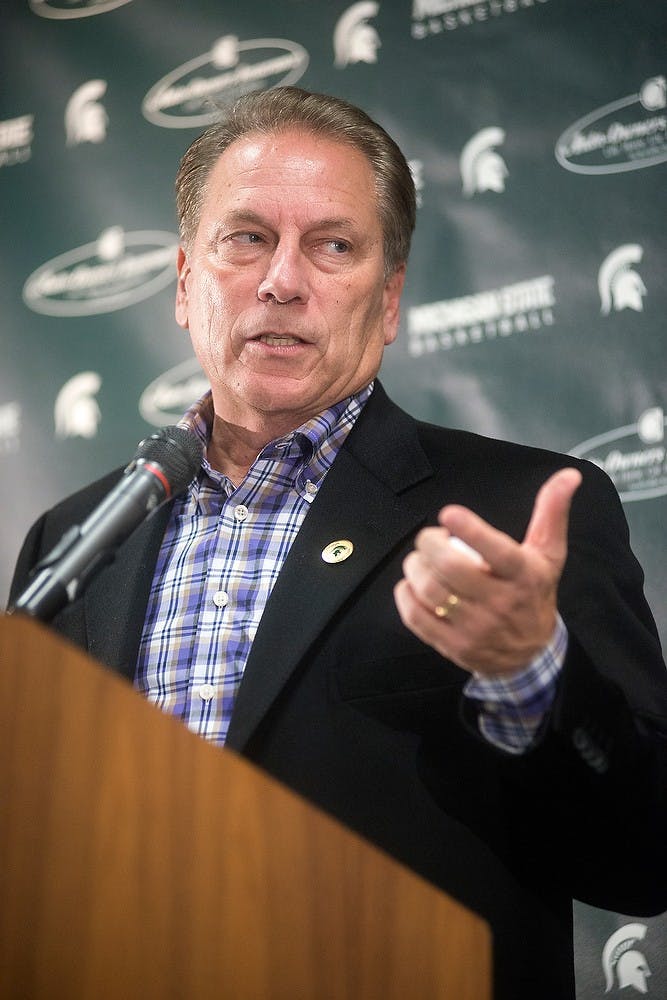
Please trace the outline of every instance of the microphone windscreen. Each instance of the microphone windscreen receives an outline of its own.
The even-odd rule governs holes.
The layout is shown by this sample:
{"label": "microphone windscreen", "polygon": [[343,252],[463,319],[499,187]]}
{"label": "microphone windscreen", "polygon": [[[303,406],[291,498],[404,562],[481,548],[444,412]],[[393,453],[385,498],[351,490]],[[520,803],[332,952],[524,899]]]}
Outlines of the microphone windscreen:
{"label": "microphone windscreen", "polygon": [[201,442],[193,433],[178,425],[171,425],[157,431],[140,442],[134,457],[127,469],[133,468],[139,462],[155,462],[160,466],[170,485],[172,495],[176,495],[185,490],[196,474],[202,461],[203,449]]}

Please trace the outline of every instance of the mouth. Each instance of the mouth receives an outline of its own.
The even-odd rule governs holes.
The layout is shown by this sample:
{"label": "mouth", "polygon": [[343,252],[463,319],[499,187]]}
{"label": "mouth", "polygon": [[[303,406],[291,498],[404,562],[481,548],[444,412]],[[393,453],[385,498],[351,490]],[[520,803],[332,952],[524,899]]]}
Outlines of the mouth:
{"label": "mouth", "polygon": [[297,345],[303,343],[303,342],[300,338],[288,335],[276,334],[267,334],[269,333],[257,336],[256,340],[269,346],[276,347],[288,347]]}

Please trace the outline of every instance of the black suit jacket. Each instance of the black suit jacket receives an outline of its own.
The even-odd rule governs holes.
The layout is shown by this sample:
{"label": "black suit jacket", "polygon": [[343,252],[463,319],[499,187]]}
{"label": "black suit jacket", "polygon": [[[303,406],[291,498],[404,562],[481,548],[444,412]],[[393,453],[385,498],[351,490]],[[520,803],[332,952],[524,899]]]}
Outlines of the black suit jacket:
{"label": "black suit jacket", "polygon": [[[664,855],[667,709],[666,675],[653,620],[642,593],[642,573],[630,550],[626,523],[615,490],[598,468],[558,455],[417,422],[390,402],[378,384],[311,506],[270,598],[252,648],[231,721],[228,744],[490,920],[494,936],[496,1000],[562,1000],[573,995],[571,897],[625,913],[650,915],[667,907]],[[443,503],[462,503],[516,539],[523,537],[538,488],[555,469],[573,463],[582,469],[585,479],[572,504],[569,554],[560,589],[559,607],[570,633],[569,648],[555,705],[534,748],[520,757],[494,749],[478,736],[473,709],[460,695],[467,675],[417,639],[400,623],[391,592],[418,529],[434,521]],[[113,669],[133,680],[137,650],[156,557],[169,513],[166,508],[140,527],[81,597],[58,616],[52,625]],[[14,598],[26,584],[29,570],[71,524],[79,523],[112,487],[118,472],[59,504],[33,527],[24,544],[13,585]],[[355,550],[348,560],[331,566],[320,557],[325,545],[337,539],[351,539]]]}

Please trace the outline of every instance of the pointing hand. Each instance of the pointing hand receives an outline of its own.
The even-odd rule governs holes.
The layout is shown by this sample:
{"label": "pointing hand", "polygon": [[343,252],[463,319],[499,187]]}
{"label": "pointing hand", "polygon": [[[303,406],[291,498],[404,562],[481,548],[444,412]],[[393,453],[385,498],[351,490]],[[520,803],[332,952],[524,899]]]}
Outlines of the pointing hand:
{"label": "pointing hand", "polygon": [[[417,636],[464,669],[489,675],[509,674],[523,668],[548,645],[555,629],[557,588],[567,554],[567,533],[571,501],[582,479],[578,470],[568,467],[552,475],[539,490],[524,539],[520,543],[496,529],[464,506],[445,506],[439,513],[439,526],[423,529],[416,538],[414,549],[403,562],[404,578],[395,586],[395,601],[403,623]],[[478,553],[473,556],[455,541],[460,539]]]}

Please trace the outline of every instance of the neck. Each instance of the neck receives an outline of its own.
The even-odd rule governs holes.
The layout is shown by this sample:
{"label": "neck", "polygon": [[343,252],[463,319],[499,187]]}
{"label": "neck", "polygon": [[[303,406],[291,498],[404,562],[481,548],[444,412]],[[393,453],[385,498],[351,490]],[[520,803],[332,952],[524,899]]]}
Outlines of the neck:
{"label": "neck", "polygon": [[289,422],[284,426],[278,426],[273,422],[252,429],[226,420],[215,414],[211,436],[207,451],[207,458],[212,467],[227,476],[235,486],[239,485],[246,476],[252,464],[262,450],[269,442],[290,432],[300,425]]}

